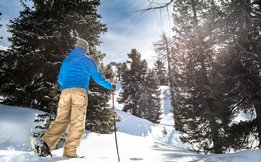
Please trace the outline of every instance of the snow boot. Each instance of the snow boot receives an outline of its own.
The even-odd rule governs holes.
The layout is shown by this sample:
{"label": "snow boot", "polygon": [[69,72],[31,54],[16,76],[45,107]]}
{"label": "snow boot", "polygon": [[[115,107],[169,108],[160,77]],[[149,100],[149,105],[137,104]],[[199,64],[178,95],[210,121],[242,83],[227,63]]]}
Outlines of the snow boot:
{"label": "snow boot", "polygon": [[48,144],[41,140],[37,140],[37,142],[35,138],[31,138],[31,144],[34,150],[35,155],[39,156],[40,157],[44,157],[51,156],[52,158],[52,155],[49,147]]}
{"label": "snow boot", "polygon": [[52,154],[51,154],[49,146],[43,141],[42,140],[42,144],[37,146],[36,147],[38,154],[40,157],[44,157],[51,156],[52,158]]}

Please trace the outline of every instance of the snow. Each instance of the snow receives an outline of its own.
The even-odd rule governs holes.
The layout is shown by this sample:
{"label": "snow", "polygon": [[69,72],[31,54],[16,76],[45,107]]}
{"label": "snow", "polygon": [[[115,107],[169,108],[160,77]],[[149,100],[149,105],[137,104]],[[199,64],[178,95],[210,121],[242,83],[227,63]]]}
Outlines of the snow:
{"label": "snow", "polygon": [[0,50],[2,50],[6,51],[8,48],[8,47],[1,45],[0,46]]}
{"label": "snow", "polygon": [[256,117],[252,115],[254,114],[252,113],[240,111],[238,115],[235,117],[231,123],[232,125],[233,123],[237,124],[242,121],[247,121],[252,120],[254,120],[252,119]]}
{"label": "snow", "polygon": [[[121,120],[117,125],[117,135],[120,157],[120,161],[125,162],[131,162],[135,161],[146,162],[230,162],[261,162],[261,150],[243,150],[237,153],[223,154],[211,154],[207,155],[199,154],[189,151],[179,138],[179,132],[175,131],[174,126],[173,115],[170,109],[169,96],[167,92],[167,87],[162,87],[163,92],[162,90],[162,98],[166,99],[162,101],[163,114],[160,124],[154,124],[147,120],[136,117],[122,111],[122,105],[116,102],[116,111]],[[100,134],[93,132],[86,132],[78,149],[78,154],[86,156],[86,159],[71,159],[63,158],[62,155],[63,149],[58,149],[53,151],[54,157],[48,157],[42,158],[34,156],[34,155],[29,143],[29,138],[34,125],[33,121],[36,114],[43,113],[35,109],[12,106],[0,105],[0,162],[79,162],[85,161],[92,162],[114,162],[118,161],[117,156],[114,134]],[[166,135],[162,132],[165,126],[168,133]],[[116,90],[120,90],[119,85]],[[116,92],[116,97],[119,95]]]}

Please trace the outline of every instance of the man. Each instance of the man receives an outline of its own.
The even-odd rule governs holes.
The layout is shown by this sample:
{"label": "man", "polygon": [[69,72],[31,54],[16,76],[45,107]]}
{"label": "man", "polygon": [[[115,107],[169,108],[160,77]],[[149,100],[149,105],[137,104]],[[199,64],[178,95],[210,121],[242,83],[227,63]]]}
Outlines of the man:
{"label": "man", "polygon": [[87,97],[87,93],[89,89],[89,80],[91,76],[95,82],[109,90],[114,90],[114,86],[109,82],[105,80],[101,73],[100,73],[94,60],[85,55],[89,53],[89,47],[88,42],[82,39],[78,39],[73,50],[69,54],[67,58],[62,62],[62,66],[59,73],[58,77],[58,81],[61,87],[61,94],[58,106],[56,119],[51,123],[47,131],[42,138],[42,144],[37,150],[40,156],[46,156],[51,155],[51,151],[55,148],[62,135],[66,129],[69,124],[69,130],[68,135],[65,141],[63,155],[65,157],[73,158],[77,157],[76,150],[80,144],[81,138],[84,132],[88,99]]}

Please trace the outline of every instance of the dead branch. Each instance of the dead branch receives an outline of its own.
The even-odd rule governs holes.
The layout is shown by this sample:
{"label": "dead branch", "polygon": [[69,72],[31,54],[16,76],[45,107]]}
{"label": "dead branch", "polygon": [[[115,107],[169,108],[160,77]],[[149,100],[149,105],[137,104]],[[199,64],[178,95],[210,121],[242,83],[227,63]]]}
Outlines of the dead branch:
{"label": "dead branch", "polygon": [[160,9],[160,10],[167,7],[172,3],[175,1],[173,0],[168,0],[168,2],[164,3],[159,3],[154,1],[156,0],[147,0],[149,3],[149,7],[138,11],[140,12],[144,12],[152,10],[156,10]]}

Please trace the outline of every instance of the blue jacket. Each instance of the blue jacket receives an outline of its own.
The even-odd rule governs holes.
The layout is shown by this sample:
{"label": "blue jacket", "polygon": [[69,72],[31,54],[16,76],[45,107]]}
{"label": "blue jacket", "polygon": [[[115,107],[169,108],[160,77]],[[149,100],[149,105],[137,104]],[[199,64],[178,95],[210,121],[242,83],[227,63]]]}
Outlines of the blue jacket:
{"label": "blue jacket", "polygon": [[61,69],[60,70],[58,77],[58,81],[61,87],[61,90],[68,88],[85,88],[88,93],[89,87],[89,83],[90,77],[92,77],[94,81],[105,88],[109,90],[112,90],[112,84],[105,79],[99,71],[95,62],[93,59],[85,55],[85,51],[83,49],[79,48],[74,48],[64,60],[63,60]]}

